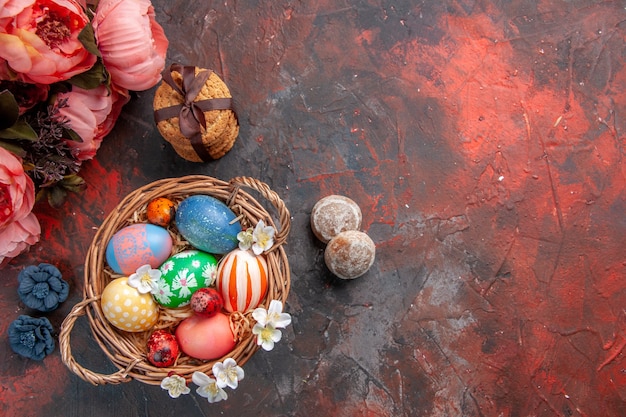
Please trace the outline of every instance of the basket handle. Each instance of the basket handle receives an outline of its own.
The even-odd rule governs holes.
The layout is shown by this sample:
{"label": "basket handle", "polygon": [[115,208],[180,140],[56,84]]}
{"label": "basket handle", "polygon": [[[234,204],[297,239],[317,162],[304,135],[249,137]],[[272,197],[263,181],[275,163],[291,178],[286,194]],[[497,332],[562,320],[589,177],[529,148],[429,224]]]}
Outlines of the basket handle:
{"label": "basket handle", "polygon": [[131,362],[126,369],[121,369],[117,372],[109,375],[96,373],[85,368],[76,362],[71,353],[70,334],[78,317],[82,316],[86,314],[86,307],[91,303],[97,301],[100,297],[95,297],[83,300],[74,306],[62,323],[59,335],[59,343],[62,360],[68,368],[82,379],[94,385],[113,384],[131,381],[133,379],[126,374],[141,360]]}
{"label": "basket handle", "polygon": [[257,191],[275,207],[279,216],[280,230],[277,230],[274,237],[274,244],[270,250],[273,250],[285,242],[286,239],[291,227],[291,220],[289,211],[282,200],[277,193],[272,190],[267,184],[254,178],[241,176],[232,178],[229,183],[233,187],[233,197],[242,185]]}

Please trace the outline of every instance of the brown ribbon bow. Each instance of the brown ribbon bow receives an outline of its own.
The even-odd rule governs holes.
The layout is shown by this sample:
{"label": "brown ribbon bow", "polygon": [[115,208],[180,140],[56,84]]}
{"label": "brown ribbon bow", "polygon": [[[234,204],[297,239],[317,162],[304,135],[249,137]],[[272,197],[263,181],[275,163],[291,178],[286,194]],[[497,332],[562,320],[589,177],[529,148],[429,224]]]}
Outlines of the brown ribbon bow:
{"label": "brown ribbon bow", "polygon": [[[179,116],[179,127],[182,134],[189,139],[193,148],[200,158],[205,162],[213,159],[202,143],[201,127],[207,128],[204,112],[212,110],[233,110],[232,98],[215,98],[198,101],[194,101],[211,74],[212,70],[204,70],[195,75],[195,67],[175,63],[170,66],[169,72],[163,72],[163,80],[184,98],[184,103],[156,110],[154,111],[156,123],[174,117]],[[174,70],[182,75],[182,88],[175,83],[171,74]]]}

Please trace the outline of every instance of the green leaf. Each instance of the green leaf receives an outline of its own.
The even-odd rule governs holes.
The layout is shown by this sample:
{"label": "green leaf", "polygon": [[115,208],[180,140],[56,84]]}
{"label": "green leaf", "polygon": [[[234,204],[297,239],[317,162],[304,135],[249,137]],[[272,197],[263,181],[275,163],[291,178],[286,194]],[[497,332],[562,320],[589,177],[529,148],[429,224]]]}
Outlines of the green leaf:
{"label": "green leaf", "polygon": [[105,68],[100,59],[98,59],[94,65],[87,71],[76,75],[68,80],[71,84],[86,90],[96,88],[102,84],[108,83],[108,74]]}
{"label": "green leaf", "polygon": [[85,190],[86,186],[84,179],[79,176],[75,174],[71,174],[64,177],[60,184],[64,189],[70,192],[79,193]]}
{"label": "green leaf", "polygon": [[86,187],[85,181],[79,176],[75,174],[71,174],[66,176],[60,181],[55,184],[40,190],[36,198],[39,199],[46,197],[51,207],[56,208],[60,208],[65,202],[69,192],[78,193],[82,192]]}
{"label": "green leaf", "polygon": [[54,208],[60,208],[66,200],[67,196],[67,191],[63,187],[57,186],[53,186],[46,189],[48,190],[47,195],[48,199],[48,203]]}
{"label": "green leaf", "polygon": [[19,106],[15,98],[12,93],[8,90],[0,91],[0,114],[4,115],[0,121],[0,130],[8,128],[15,124],[19,117]]}
{"label": "green leaf", "polygon": [[100,51],[98,50],[96,41],[93,27],[91,23],[87,23],[85,27],[81,31],[78,36],[78,40],[80,41],[87,51],[99,57],[101,57]]}
{"label": "green leaf", "polygon": [[77,134],[74,130],[70,129],[63,129],[64,134],[63,135],[64,138],[67,138],[75,142],[81,143],[84,141],[83,140],[80,135]]}
{"label": "green leaf", "polygon": [[26,152],[23,148],[12,143],[7,142],[3,141],[0,141],[0,147],[1,147],[9,151],[22,158],[26,157]]}
{"label": "green leaf", "polygon": [[46,188],[41,188],[36,194],[35,201],[36,203],[42,201],[48,194],[48,192]]}
{"label": "green leaf", "polygon": [[17,122],[8,128],[0,131],[0,139],[23,139],[33,141],[37,141],[39,137],[36,131],[27,123],[23,119],[18,119]]}

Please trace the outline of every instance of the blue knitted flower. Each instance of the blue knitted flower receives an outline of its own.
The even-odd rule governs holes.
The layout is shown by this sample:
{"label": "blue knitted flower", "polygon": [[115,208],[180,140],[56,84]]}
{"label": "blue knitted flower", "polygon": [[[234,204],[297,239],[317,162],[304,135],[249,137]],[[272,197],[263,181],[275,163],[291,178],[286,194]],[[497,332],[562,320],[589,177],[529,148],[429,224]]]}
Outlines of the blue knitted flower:
{"label": "blue knitted flower", "polygon": [[19,283],[18,292],[21,300],[27,307],[38,310],[42,312],[49,312],[56,309],[59,305],[67,299],[69,292],[69,286],[67,282],[63,280],[60,272],[55,266],[45,263],[41,263],[37,266],[32,265],[25,268],[19,273],[18,278]]}
{"label": "blue knitted flower", "polygon": [[25,357],[36,360],[41,360],[53,351],[55,346],[54,340],[52,336],[53,328],[48,319],[44,317],[40,318],[35,318],[25,315],[21,315],[9,325],[8,334],[10,345],[13,351],[18,354]]}

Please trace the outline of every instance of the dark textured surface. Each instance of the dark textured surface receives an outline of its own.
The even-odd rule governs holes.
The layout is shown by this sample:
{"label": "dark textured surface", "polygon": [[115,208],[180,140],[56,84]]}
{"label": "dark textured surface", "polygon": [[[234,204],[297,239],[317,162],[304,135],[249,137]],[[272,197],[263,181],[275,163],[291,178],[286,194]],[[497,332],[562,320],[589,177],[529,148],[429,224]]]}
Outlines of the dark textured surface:
{"label": "dark textured surface", "polygon": [[[623,1],[409,1],[229,2],[155,0],[153,4],[170,42],[168,61],[214,69],[230,85],[242,127],[236,144],[224,158],[203,165],[184,161],[160,138],[151,114],[152,90],[135,94],[94,160],[81,171],[90,187],[56,212],[42,205],[36,209],[43,228],[42,242],[4,268],[0,288],[1,325],[0,414],[8,416],[171,416],[194,415],[253,416],[626,416],[626,187],[624,115],[626,111],[626,9]],[[17,274],[26,265],[47,262],[58,266],[71,287],[69,300],[48,316],[56,330],[81,295],[83,261],[91,239],[107,213],[130,191],[155,179],[200,173],[227,180],[244,174],[265,181],[283,198],[294,218],[286,248],[294,281],[287,308],[294,320],[273,352],[259,352],[245,365],[246,377],[226,402],[210,405],[195,393],[172,401],[162,389],[136,382],[95,388],[67,371],[57,350],[40,363],[12,354],[5,333],[12,319],[29,312],[17,297]],[[358,202],[363,212],[363,227],[377,245],[377,260],[367,275],[347,283],[332,278],[323,263],[323,247],[310,232],[309,214],[316,201],[327,194],[343,194]],[[115,371],[90,338],[86,320],[78,322],[71,341],[78,363],[98,372]]]}

